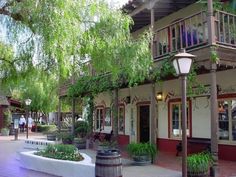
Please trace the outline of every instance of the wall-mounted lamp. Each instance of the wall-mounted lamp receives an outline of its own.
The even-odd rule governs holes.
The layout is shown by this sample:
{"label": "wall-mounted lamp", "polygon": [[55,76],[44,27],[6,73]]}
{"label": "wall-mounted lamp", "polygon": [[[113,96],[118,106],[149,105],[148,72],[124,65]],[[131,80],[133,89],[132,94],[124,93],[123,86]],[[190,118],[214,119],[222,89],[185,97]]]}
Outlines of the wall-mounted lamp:
{"label": "wall-mounted lamp", "polygon": [[163,97],[162,92],[158,92],[156,96],[157,101],[162,101],[163,99]]}

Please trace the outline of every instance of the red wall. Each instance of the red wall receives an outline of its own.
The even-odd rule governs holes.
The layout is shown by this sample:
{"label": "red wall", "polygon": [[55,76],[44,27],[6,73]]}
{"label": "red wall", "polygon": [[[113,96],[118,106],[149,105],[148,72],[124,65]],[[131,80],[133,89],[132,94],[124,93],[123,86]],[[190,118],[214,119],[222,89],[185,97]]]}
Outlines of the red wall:
{"label": "red wall", "polygon": [[118,144],[122,146],[128,145],[129,143],[129,136],[127,135],[118,135]]}
{"label": "red wall", "polygon": [[228,145],[224,145],[220,144],[219,147],[218,151],[219,149],[218,156],[219,154],[219,159],[225,160],[236,161],[236,146]]}
{"label": "red wall", "polygon": [[[225,145],[219,144],[219,151],[218,156],[219,154],[219,159],[225,160],[236,161],[236,146],[234,145]],[[177,151],[176,150],[176,146],[179,142],[178,140],[164,139],[157,138],[157,146],[160,151],[172,153],[174,155],[175,155]],[[189,154],[193,153],[200,152],[205,149],[206,145],[204,144],[194,144],[188,143],[188,152]]]}
{"label": "red wall", "polygon": [[180,141],[178,140],[162,139],[158,138],[157,141],[157,146],[159,151],[169,152],[170,153],[176,154],[177,150],[176,152],[176,145],[179,144]]}

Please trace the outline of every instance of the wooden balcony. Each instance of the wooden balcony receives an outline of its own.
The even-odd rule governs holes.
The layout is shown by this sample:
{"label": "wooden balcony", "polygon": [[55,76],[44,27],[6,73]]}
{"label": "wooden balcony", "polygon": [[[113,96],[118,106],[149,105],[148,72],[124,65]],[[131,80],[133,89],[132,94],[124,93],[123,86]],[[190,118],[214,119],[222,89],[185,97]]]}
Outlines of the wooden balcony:
{"label": "wooden balcony", "polygon": [[[204,10],[188,17],[178,20],[163,28],[157,30],[154,35],[155,45],[155,52],[154,57],[155,61],[161,60],[178,51],[182,48],[186,48],[190,52],[198,56],[197,57],[196,62],[201,63],[205,65],[206,60],[209,64],[211,54],[210,51],[210,47],[208,43],[208,37],[207,14]],[[220,59],[220,64],[231,65],[236,65],[236,15],[225,12],[219,11],[215,11],[215,31],[216,47],[215,49]]]}

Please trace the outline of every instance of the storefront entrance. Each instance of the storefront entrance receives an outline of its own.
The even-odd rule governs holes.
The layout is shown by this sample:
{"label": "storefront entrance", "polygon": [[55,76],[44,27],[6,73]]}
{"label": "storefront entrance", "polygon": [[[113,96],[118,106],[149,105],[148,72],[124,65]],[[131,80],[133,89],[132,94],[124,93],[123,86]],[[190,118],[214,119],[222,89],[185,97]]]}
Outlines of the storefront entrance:
{"label": "storefront entrance", "polygon": [[138,142],[147,142],[149,141],[150,133],[150,127],[149,123],[150,115],[150,106],[148,105],[139,105],[138,108]]}

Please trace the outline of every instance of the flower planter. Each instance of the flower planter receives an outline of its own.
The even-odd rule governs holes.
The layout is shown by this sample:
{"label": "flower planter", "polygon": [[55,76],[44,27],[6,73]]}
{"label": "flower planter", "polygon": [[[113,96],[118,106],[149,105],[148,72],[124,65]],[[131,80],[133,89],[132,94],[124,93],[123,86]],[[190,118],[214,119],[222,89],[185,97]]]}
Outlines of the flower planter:
{"label": "flower planter", "polygon": [[84,139],[74,139],[74,145],[79,149],[86,149],[86,140]]}
{"label": "flower planter", "polygon": [[47,140],[52,141],[56,141],[56,135],[54,134],[47,134]]}
{"label": "flower planter", "polygon": [[10,130],[6,128],[2,128],[4,129],[1,129],[1,135],[4,136],[9,136]]}
{"label": "flower planter", "polygon": [[86,173],[86,177],[94,177],[95,175],[95,166],[92,162],[92,158],[87,155],[83,153],[80,154],[84,157],[84,160],[77,162],[65,160],[61,160],[48,158],[35,155],[36,154],[33,153],[37,151],[31,151],[27,152],[20,152],[20,163],[23,168],[30,169],[36,171],[38,171],[50,174],[63,177],[84,177]]}
{"label": "flower planter", "polygon": [[139,156],[133,156],[134,163],[137,165],[147,165],[151,163],[151,159],[150,156],[146,155],[141,155]]}
{"label": "flower planter", "polygon": [[204,172],[189,172],[188,170],[187,175],[189,177],[207,177],[208,175],[208,171]]}

